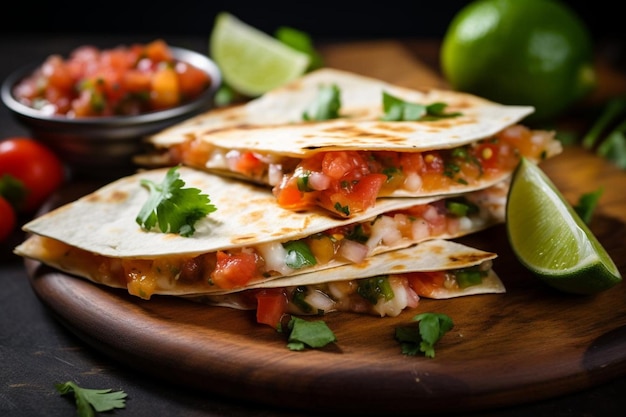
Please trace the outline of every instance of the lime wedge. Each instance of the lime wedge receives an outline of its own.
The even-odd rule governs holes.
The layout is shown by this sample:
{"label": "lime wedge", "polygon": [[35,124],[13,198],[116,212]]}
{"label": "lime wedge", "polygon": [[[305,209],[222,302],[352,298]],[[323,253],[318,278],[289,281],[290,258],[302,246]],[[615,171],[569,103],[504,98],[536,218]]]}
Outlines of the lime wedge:
{"label": "lime wedge", "polygon": [[612,287],[622,281],[620,273],[608,253],[547,176],[539,167],[526,159],[522,160],[514,173],[507,203],[507,235],[512,248],[519,261],[535,275],[549,285],[561,291],[578,294],[594,294]]}
{"label": "lime wedge", "polygon": [[229,86],[245,96],[255,97],[280,86],[304,74],[309,64],[309,56],[286,45],[275,38],[245,23],[227,12],[222,12],[217,15],[210,39],[210,54],[220,69],[224,80]]}

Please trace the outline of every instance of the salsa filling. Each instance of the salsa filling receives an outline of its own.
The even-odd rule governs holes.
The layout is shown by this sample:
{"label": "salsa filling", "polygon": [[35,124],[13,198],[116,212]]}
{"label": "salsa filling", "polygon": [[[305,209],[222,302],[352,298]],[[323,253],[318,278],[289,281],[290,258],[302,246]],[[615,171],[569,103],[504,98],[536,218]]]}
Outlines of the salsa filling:
{"label": "salsa filling", "polygon": [[506,196],[506,186],[499,186],[458,197],[453,197],[379,215],[369,220],[337,227],[297,240],[286,242],[274,242],[196,255],[175,255],[151,259],[106,257],[89,252],[50,238],[36,236],[45,258],[52,260],[68,271],[82,270],[98,281],[117,287],[127,288],[130,294],[147,299],[156,293],[169,291],[175,288],[182,293],[194,293],[223,289],[234,289],[275,277],[293,275],[312,267],[325,268],[347,263],[359,263],[367,257],[390,249],[409,246],[414,243],[436,237],[456,237],[504,221],[503,207]]}
{"label": "salsa filling", "polygon": [[406,308],[416,308],[421,297],[430,298],[437,298],[437,292],[443,290],[449,293],[459,292],[467,288],[481,284],[493,273],[491,260],[478,265],[466,268],[443,271],[425,271],[383,275],[367,278],[338,281],[307,285],[300,285],[272,288],[250,289],[230,294],[193,297],[196,301],[217,305],[235,306],[241,309],[256,310],[257,322],[275,327],[281,320],[285,314],[304,315],[323,315],[337,311],[384,316],[396,316]]}
{"label": "salsa filling", "polygon": [[523,156],[537,162],[555,153],[555,141],[552,132],[532,130],[521,125],[514,125],[489,138],[455,148],[417,152],[350,150],[319,152],[303,159],[265,155],[253,151],[221,149],[197,139],[192,139],[172,147],[169,154],[170,163],[180,163],[199,168],[226,171],[273,187],[273,193],[281,207],[297,211],[305,210],[315,206],[321,207],[340,217],[347,217],[366,210],[374,205],[377,198],[394,195],[434,195],[454,189],[461,191],[465,188],[476,186],[485,181],[494,181],[511,172]]}

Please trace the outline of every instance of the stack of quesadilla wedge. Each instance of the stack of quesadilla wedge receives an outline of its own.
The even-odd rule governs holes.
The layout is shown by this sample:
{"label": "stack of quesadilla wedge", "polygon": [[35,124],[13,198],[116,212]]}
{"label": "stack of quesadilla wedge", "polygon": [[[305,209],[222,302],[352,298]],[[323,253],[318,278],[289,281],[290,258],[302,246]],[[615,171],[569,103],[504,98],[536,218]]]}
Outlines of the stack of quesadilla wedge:
{"label": "stack of quesadilla wedge", "polygon": [[[224,306],[255,309],[268,298],[279,299],[284,311],[296,314],[320,314],[336,310],[395,316],[407,307],[416,307],[419,297],[446,298],[473,294],[505,292],[504,286],[490,266],[496,254],[466,247],[450,240],[503,222],[509,178],[521,155],[536,161],[557,154],[561,148],[549,132],[532,131],[518,124],[533,108],[501,105],[468,95],[446,91],[417,92],[341,71],[323,69],[244,105],[207,112],[150,138],[156,152],[137,159],[151,168],[121,179],[29,222],[23,228],[32,235],[15,249],[16,253],[103,285],[127,289],[132,294],[147,300],[155,294],[189,297]],[[217,210],[198,222],[193,236],[148,231],[137,225],[136,217],[149,196],[141,180],[160,182],[172,166],[177,166],[183,183],[208,195]],[[384,92],[416,104],[445,103],[446,111],[456,116],[412,121],[384,121],[381,101]],[[322,121],[302,120],[302,115],[324,85],[332,85],[341,91],[341,109],[338,118]]]}

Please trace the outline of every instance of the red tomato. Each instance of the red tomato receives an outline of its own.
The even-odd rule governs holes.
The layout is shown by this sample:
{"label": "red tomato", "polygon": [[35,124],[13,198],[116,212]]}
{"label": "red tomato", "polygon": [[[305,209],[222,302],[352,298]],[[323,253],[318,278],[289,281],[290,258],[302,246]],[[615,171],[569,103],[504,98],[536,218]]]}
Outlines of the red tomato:
{"label": "red tomato", "polygon": [[409,285],[418,295],[426,297],[431,297],[437,289],[444,287],[445,277],[445,272],[435,271],[432,272],[419,272],[409,273],[405,275],[408,279]]}
{"label": "red tomato", "polygon": [[323,194],[324,198],[320,198],[320,202],[328,209],[334,211],[338,214],[346,216],[366,210],[374,205],[379,192],[386,180],[386,175],[382,174],[368,174],[358,180],[353,181],[349,181],[350,187],[341,187],[335,192],[328,194]]}
{"label": "red tomato", "polygon": [[26,201],[20,209],[26,212],[32,212],[41,206],[46,199],[61,186],[65,179],[64,166],[55,154],[48,148],[36,140],[24,137],[13,137],[0,142],[0,176],[7,174],[22,182],[27,191]]}
{"label": "red tomato", "polygon": [[280,322],[282,316],[286,313],[287,301],[287,297],[284,291],[280,289],[267,289],[259,291],[256,295],[257,303],[256,319],[258,323],[265,324],[276,328]]}
{"label": "red tomato", "polygon": [[476,146],[475,151],[476,156],[485,170],[497,170],[501,168],[499,153],[500,149],[497,143],[484,142]]}
{"label": "red tomato", "polygon": [[233,288],[242,286],[246,284],[252,279],[257,276],[257,257],[254,253],[243,252],[231,254],[221,251],[217,251],[217,262],[216,267],[211,277],[215,284],[221,288]]}
{"label": "red tomato", "polygon": [[16,214],[13,208],[10,203],[6,200],[0,196],[0,242],[4,241],[12,232],[16,225]]}

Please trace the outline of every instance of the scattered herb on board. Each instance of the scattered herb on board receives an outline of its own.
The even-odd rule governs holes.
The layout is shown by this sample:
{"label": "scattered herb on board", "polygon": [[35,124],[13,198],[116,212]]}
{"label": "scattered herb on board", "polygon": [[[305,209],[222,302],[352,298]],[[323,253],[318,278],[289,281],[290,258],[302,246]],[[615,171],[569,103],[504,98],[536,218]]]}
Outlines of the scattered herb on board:
{"label": "scattered herb on board", "polygon": [[416,103],[412,103],[405,101],[386,92],[383,92],[383,108],[384,114],[381,120],[390,121],[418,121],[437,120],[443,118],[456,117],[462,114],[459,112],[445,113],[446,103],[438,102],[427,105]]}
{"label": "scattered herb on board", "polygon": [[307,348],[320,348],[332,343],[336,342],[336,337],[332,331],[323,320],[309,321],[293,316],[291,316],[289,321],[285,327],[278,326],[279,332],[288,333],[288,339],[287,347],[291,350],[296,351],[301,351]]}
{"label": "scattered herb on board", "polygon": [[142,179],[141,184],[149,190],[150,194],[149,198],[140,211],[135,221],[146,230],[151,230],[156,227],[163,233],[177,233],[185,237],[189,237],[195,233],[195,223],[210,213],[216,211],[216,207],[210,203],[209,195],[203,194],[198,188],[182,188],[186,185],[177,171],[180,166],[176,166],[169,169],[162,183],[157,184],[150,180]]}
{"label": "scattered herb on board", "polygon": [[422,313],[413,317],[413,321],[419,321],[418,327],[412,326],[400,326],[395,329],[395,337],[401,345],[402,353],[409,356],[417,356],[421,351],[426,357],[435,358],[435,352],[434,345],[449,331],[453,328],[453,322],[451,318],[445,314],[439,313]]}
{"label": "scattered herb on board", "polygon": [[68,382],[55,384],[56,390],[62,395],[66,395],[73,394],[76,404],[78,417],[94,417],[96,412],[101,412],[110,411],[116,408],[125,408],[125,399],[128,395],[123,391],[114,391],[110,389],[92,389],[82,388],[73,382],[69,381]]}

